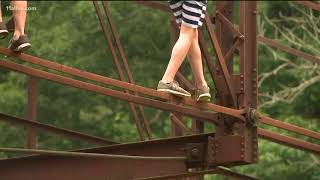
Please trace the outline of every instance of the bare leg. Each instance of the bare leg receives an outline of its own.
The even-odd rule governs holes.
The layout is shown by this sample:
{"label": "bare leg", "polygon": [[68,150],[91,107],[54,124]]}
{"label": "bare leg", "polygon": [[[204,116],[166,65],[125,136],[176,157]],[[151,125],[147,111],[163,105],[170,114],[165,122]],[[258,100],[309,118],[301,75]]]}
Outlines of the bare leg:
{"label": "bare leg", "polygon": [[204,86],[207,86],[207,84],[204,77],[203,68],[202,64],[201,51],[198,42],[198,30],[196,30],[196,34],[194,38],[192,40],[188,55],[189,63],[190,61],[191,66],[195,81],[195,84],[197,88]]}
{"label": "bare leg", "polygon": [[176,73],[184,60],[187,54],[192,43],[192,40],[196,34],[196,29],[186,26],[182,24],[181,26],[180,33],[179,37],[175,45],[174,45],[169,63],[165,73],[162,79],[163,82],[167,83],[172,82],[174,78]]}
{"label": "bare leg", "polygon": [[[3,22],[2,16],[2,12],[1,8],[0,9],[0,22]],[[0,7],[1,7],[1,0],[0,2]]]}
{"label": "bare leg", "polygon": [[27,7],[27,1],[11,1],[11,4],[13,8],[16,8],[13,10],[13,14],[15,25],[15,29],[13,37],[13,39],[17,39],[22,35],[24,35],[25,24],[26,20],[27,12],[26,13]]}

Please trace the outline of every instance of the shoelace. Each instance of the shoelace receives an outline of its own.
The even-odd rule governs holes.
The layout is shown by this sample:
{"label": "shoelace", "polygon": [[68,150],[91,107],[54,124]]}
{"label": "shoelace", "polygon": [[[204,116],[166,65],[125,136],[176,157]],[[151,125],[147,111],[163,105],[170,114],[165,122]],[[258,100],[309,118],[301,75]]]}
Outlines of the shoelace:
{"label": "shoelace", "polygon": [[172,81],[172,87],[176,89],[179,89],[180,87],[178,82],[176,81]]}

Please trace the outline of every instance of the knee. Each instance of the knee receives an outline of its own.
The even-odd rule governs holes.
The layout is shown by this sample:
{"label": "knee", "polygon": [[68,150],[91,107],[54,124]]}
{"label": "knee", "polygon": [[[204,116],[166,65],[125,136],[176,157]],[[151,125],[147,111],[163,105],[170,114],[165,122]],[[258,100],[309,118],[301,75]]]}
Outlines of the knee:
{"label": "knee", "polygon": [[191,41],[195,39],[197,35],[197,29],[186,26],[182,24],[181,27],[180,32],[180,36],[184,36],[185,37]]}

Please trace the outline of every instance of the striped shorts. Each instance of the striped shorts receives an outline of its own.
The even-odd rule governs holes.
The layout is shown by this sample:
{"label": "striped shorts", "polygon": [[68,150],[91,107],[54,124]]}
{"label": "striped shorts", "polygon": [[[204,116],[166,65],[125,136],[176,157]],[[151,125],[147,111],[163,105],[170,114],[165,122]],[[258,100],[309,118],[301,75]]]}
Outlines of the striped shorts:
{"label": "striped shorts", "polygon": [[179,25],[183,24],[192,28],[197,28],[202,26],[204,17],[205,17],[206,5],[207,4],[206,0],[195,1],[177,0],[170,0],[170,7],[176,19],[176,21]]}

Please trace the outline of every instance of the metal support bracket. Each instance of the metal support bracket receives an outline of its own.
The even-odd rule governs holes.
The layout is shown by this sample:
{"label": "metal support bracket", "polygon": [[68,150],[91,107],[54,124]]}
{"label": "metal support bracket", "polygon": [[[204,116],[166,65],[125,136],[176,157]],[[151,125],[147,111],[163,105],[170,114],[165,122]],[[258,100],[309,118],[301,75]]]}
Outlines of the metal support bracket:
{"label": "metal support bracket", "polygon": [[257,110],[252,108],[247,108],[245,113],[246,121],[247,126],[255,127],[259,127],[258,126],[260,123],[260,119],[261,119],[259,114]]}
{"label": "metal support bracket", "polygon": [[208,162],[207,162],[209,166],[217,166],[224,165],[229,166],[246,164],[250,163],[249,159],[245,153],[245,140],[243,136],[236,135],[232,135],[230,136],[212,137],[208,137]]}
{"label": "metal support bracket", "polygon": [[205,145],[202,143],[190,143],[186,145],[186,150],[185,148],[187,159],[187,167],[190,168],[195,168],[204,167],[205,157],[206,152],[205,151]]}

